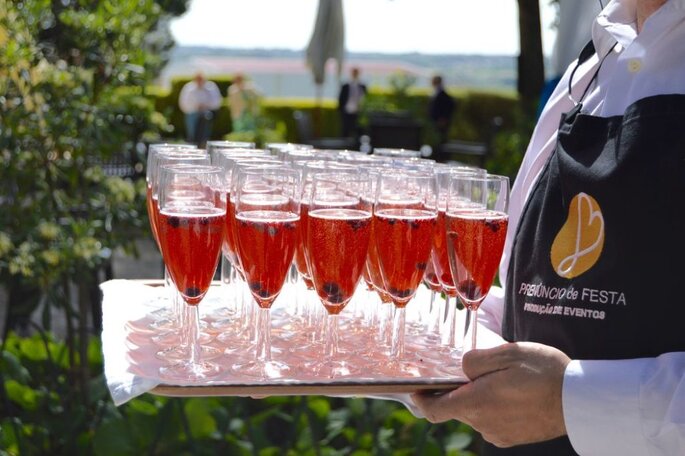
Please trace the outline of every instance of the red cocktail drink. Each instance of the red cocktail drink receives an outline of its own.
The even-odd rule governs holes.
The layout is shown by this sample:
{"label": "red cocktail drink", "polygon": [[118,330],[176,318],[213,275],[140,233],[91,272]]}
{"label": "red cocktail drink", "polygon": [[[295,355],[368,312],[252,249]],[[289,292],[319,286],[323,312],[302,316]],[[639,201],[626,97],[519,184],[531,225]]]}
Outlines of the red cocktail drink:
{"label": "red cocktail drink", "polygon": [[166,265],[172,278],[184,300],[189,304],[194,305],[200,302],[208,290],[215,272],[224,234],[224,211],[219,208],[188,206],[168,208],[160,212],[159,227],[160,242]]}
{"label": "red cocktail drink", "polygon": [[335,209],[317,209],[309,213],[308,224],[307,245],[312,277],[316,291],[329,314],[339,314],[353,296],[365,265],[371,230],[371,216],[370,212],[353,209],[337,208]]}
{"label": "red cocktail drink", "polygon": [[445,210],[439,210],[438,213],[433,243],[432,260],[435,273],[437,279],[447,294],[452,297],[456,296],[456,292],[450,268],[448,251],[446,233],[446,217]]}
{"label": "red cocktail drink", "polygon": [[161,250],[159,246],[159,238],[157,226],[158,211],[157,206],[157,202],[153,200],[151,185],[147,185],[146,198],[146,205],[152,234],[155,241],[158,247]]}
{"label": "red cocktail drink", "polygon": [[385,289],[398,307],[404,307],[414,295],[424,276],[433,246],[433,241],[436,218],[435,212],[413,209],[384,209],[376,212],[374,219],[375,241],[379,263],[385,285]]}
{"label": "red cocktail drink", "polygon": [[280,292],[293,259],[298,239],[298,232],[299,218],[298,214],[290,212],[266,210],[250,210],[238,212],[235,217],[235,224],[237,228],[237,240],[238,254],[245,278],[252,294],[260,307],[269,308]]}
{"label": "red cocktail drink", "polygon": [[447,237],[451,266],[457,281],[457,290],[465,305],[470,309],[477,309],[489,291],[497,271],[500,262],[507,231],[508,218],[505,213],[493,211],[466,211],[448,214],[447,219]]}
{"label": "red cocktail drink", "polygon": [[392,300],[385,290],[385,285],[380,268],[378,253],[375,240],[375,230],[376,222],[374,216],[371,223],[371,239],[368,250],[366,266],[366,270],[370,283],[371,283],[381,299],[382,303],[392,303]]}
{"label": "red cocktail drink", "polygon": [[305,202],[301,202],[300,211],[300,221],[299,238],[295,255],[295,264],[298,272],[303,279],[307,289],[313,289],[314,285],[311,279],[310,273],[307,262],[307,248],[308,216],[309,206]]}
{"label": "red cocktail drink", "polygon": [[234,202],[230,201],[230,192],[227,196],[227,212],[225,220],[225,226],[226,232],[223,247],[223,251],[233,266],[239,271],[241,271],[241,267],[239,263],[239,259],[237,253],[237,228],[235,224],[235,206]]}
{"label": "red cocktail drink", "polygon": [[426,271],[424,277],[424,282],[428,288],[432,291],[437,293],[442,292],[443,288],[436,274],[434,269],[433,262],[429,260]]}

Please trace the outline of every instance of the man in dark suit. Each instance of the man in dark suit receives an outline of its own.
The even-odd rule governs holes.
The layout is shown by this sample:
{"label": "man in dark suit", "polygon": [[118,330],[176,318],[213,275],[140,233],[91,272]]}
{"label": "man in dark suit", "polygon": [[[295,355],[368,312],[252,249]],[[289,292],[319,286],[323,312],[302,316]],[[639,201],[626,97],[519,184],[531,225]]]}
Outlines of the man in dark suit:
{"label": "man in dark suit", "polygon": [[443,80],[441,76],[437,75],[432,78],[432,84],[434,91],[429,103],[429,116],[439,136],[439,144],[443,144],[447,141],[449,129],[455,108],[455,101],[445,90],[443,86]]}
{"label": "man in dark suit", "polygon": [[359,77],[360,71],[358,67],[351,68],[351,81],[342,85],[338,99],[338,109],[341,115],[342,131],[342,136],[346,137],[359,136],[358,127],[358,116],[362,100],[367,91],[367,87],[359,81]]}

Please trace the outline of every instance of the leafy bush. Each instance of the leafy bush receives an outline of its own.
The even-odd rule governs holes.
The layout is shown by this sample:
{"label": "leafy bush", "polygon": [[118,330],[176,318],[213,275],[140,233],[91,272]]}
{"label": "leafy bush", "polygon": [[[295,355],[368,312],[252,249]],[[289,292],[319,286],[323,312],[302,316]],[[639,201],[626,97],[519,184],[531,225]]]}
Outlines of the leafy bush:
{"label": "leafy bush", "polygon": [[493,139],[492,144],[492,152],[486,163],[486,168],[493,173],[509,176],[512,183],[516,177],[519,168],[527,148],[535,125],[535,121],[524,114],[521,109],[517,109],[514,113],[513,124],[499,131]]}
{"label": "leafy bush", "polygon": [[[36,295],[45,306],[45,324],[49,327],[50,306],[62,308],[68,316],[68,329],[84,330],[90,309],[99,299],[88,299],[99,280],[98,271],[106,265],[113,249],[130,248],[132,240],[145,222],[143,189],[139,184],[106,174],[101,165],[116,156],[131,161],[138,156],[144,139],[155,137],[169,126],[156,111],[144,89],[164,61],[156,51],[161,44],[149,39],[148,33],[154,30],[164,13],[154,0],[83,3],[58,0],[0,0],[0,120],[0,155],[4,163],[0,170],[0,281],[9,291],[11,316],[28,314],[36,304]],[[77,294],[72,293],[70,280],[80,278]],[[78,300],[81,307],[76,311],[70,307]]]}
{"label": "leafy bush", "polygon": [[[3,440],[24,433],[31,437],[28,454],[46,454],[45,449],[81,445],[93,436],[74,432],[82,422],[98,422],[97,408],[82,408],[80,404],[102,387],[101,374],[91,375],[89,335],[97,325],[100,298],[97,287],[114,249],[133,250],[133,242],[145,226],[144,183],[107,174],[105,164],[112,159],[137,160],[146,140],[157,138],[168,126],[144,90],[164,63],[162,52],[170,43],[158,26],[168,13],[185,9],[185,0],[128,0],[93,2],[70,0],[0,0],[0,117],[0,283],[8,293],[9,309],[5,329],[29,324],[29,316],[39,305],[43,305],[42,329],[50,329],[52,310],[60,311],[66,322],[66,344],[33,352],[18,365],[11,358],[11,352],[2,351],[3,361],[12,364],[19,376],[4,384],[5,399],[9,393],[28,414],[39,411],[26,426],[18,426],[9,406],[3,405]],[[18,345],[40,345],[41,339],[28,339]],[[42,425],[52,414],[61,417],[49,425]],[[27,388],[26,383],[33,381],[37,389]]]}

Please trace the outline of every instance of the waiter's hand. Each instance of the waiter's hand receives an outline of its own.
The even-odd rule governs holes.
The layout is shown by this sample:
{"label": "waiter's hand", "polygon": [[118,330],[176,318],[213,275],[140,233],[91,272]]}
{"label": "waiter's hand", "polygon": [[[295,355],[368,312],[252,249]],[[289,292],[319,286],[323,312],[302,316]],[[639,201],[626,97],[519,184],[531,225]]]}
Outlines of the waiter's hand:
{"label": "waiter's hand", "polygon": [[562,387],[564,372],[570,360],[564,353],[554,348],[536,343],[511,343],[490,349],[473,350],[466,353],[463,359],[463,370],[471,382],[457,389],[441,395],[417,393],[412,396],[416,404],[429,421],[436,423],[454,419],[467,423],[480,432],[486,440],[500,447],[505,447],[549,440],[566,434],[562,410]]}

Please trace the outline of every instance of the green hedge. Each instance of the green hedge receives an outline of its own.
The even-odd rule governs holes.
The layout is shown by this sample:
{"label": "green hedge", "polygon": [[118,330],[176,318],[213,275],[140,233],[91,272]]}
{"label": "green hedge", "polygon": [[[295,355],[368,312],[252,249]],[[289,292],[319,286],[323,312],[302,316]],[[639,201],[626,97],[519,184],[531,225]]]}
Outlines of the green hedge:
{"label": "green hedge", "polygon": [[[450,133],[450,137],[468,140],[482,140],[490,135],[490,120],[497,115],[503,118],[503,129],[514,127],[518,104],[518,100],[515,94],[506,92],[484,92],[461,90],[451,92],[457,103],[457,108]],[[298,143],[299,139],[292,114],[294,110],[301,110],[310,112],[319,136],[339,136],[340,128],[336,101],[328,99],[322,101],[319,107],[314,99],[289,98],[265,98],[262,104],[262,113],[268,124],[274,127],[280,124],[286,127],[286,141]],[[426,90],[411,90],[406,94],[398,94],[375,87],[371,87],[365,103],[365,111],[406,111],[424,126],[424,142],[431,143],[433,138],[426,114],[430,93]],[[155,108],[165,115],[174,128],[171,136],[179,138],[184,136],[184,127],[183,116],[178,106],[178,97],[182,87],[190,78],[177,78],[172,81],[170,91],[156,87],[148,89],[148,95],[155,97]],[[219,139],[231,132],[231,121],[226,98],[215,118],[212,135],[213,139]],[[232,77],[212,77],[225,97],[231,83]],[[366,119],[363,114],[360,122],[364,125]]]}

